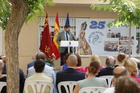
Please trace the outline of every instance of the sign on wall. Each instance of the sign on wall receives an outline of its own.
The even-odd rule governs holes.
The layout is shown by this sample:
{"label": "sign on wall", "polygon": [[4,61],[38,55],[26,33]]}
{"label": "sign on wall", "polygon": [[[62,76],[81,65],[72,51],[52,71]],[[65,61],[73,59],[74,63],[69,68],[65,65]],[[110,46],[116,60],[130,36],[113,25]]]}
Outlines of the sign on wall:
{"label": "sign on wall", "polygon": [[[106,25],[110,22],[114,20],[112,19],[77,19],[76,22],[76,36],[79,37],[79,42],[78,53],[81,55],[90,55],[94,54],[102,56],[112,55],[114,56],[118,55],[119,52],[123,52],[127,54],[128,54],[128,47],[129,37],[128,39],[129,33],[129,28],[127,28],[124,26],[114,27],[110,27],[110,28]],[[134,27],[132,27],[131,43],[131,54],[134,55],[136,54],[136,45],[138,45],[134,42],[136,42],[136,28]]]}
{"label": "sign on wall", "polygon": [[2,29],[0,27],[0,55],[2,55]]}

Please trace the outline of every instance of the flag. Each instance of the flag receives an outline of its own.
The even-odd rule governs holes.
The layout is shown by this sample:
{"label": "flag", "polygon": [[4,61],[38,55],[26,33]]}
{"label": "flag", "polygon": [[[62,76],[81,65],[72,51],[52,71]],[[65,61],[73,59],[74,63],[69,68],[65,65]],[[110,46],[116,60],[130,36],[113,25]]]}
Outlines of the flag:
{"label": "flag", "polygon": [[40,50],[45,53],[47,58],[52,58],[52,54],[51,45],[51,41],[49,28],[48,19],[48,14],[46,14],[46,17],[44,25],[44,30],[42,34],[42,38],[40,46]]}
{"label": "flag", "polygon": [[66,22],[65,24],[70,25],[69,18],[69,13],[67,13]]}
{"label": "flag", "polygon": [[58,16],[58,12],[56,15],[55,23],[54,32],[54,36],[52,44],[52,50],[56,58],[55,57],[56,61],[59,57],[60,59],[60,54],[58,50],[59,45],[58,44],[56,41],[58,34],[60,31],[59,23]]}

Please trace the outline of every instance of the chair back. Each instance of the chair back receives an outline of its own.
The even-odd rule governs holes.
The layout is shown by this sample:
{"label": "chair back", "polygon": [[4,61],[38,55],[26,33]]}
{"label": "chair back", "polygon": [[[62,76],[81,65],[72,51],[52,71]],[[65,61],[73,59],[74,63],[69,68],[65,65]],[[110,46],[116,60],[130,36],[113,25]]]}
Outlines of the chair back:
{"label": "chair back", "polygon": [[63,81],[59,83],[58,84],[58,89],[59,93],[63,93],[61,91],[61,86],[63,86],[65,88],[66,92],[67,93],[73,93],[73,91],[76,85],[77,85],[77,81]]}
{"label": "chair back", "polygon": [[2,88],[5,86],[7,86],[6,82],[0,82],[0,93],[1,93]]}
{"label": "chair back", "polygon": [[31,86],[33,93],[44,93],[47,86],[48,87],[50,88],[50,92],[48,93],[53,93],[53,91],[54,85],[52,83],[45,81],[28,81],[30,82],[26,82],[24,88],[24,92],[27,93],[28,93],[28,91],[29,87],[27,86]]}
{"label": "chair back", "polygon": [[110,86],[111,88],[112,82],[112,80],[114,76],[112,75],[108,75],[104,76],[100,76],[100,78],[105,78],[107,82],[109,88]]}
{"label": "chair back", "polygon": [[84,87],[86,88],[81,88],[78,93],[102,93],[108,88],[102,87]]}

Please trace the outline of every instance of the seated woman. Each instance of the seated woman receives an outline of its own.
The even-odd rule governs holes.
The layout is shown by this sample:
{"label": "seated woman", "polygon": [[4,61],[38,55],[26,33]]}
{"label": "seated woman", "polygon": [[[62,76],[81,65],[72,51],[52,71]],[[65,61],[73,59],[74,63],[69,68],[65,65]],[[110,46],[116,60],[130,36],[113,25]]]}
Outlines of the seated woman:
{"label": "seated woman", "polygon": [[[100,62],[98,63],[101,64],[101,61],[99,56],[97,55],[92,55],[91,58],[91,62],[94,61]],[[105,68],[104,66],[100,65],[100,69]]]}
{"label": "seated woman", "polygon": [[138,71],[138,75],[136,76],[140,78],[140,62],[137,61]]}
{"label": "seated woman", "polygon": [[129,58],[127,58],[123,60],[124,66],[125,68],[126,66],[126,68],[129,72],[131,77],[135,79],[136,79],[136,80],[140,85],[140,78],[137,77],[138,73],[138,68],[137,64],[135,60],[135,58],[131,57]]}
{"label": "seated woman", "polygon": [[75,54],[77,57],[77,62],[78,62],[75,68],[75,70],[85,73],[86,73],[85,68],[81,67],[82,63],[81,58],[78,54],[75,53]]}
{"label": "seated woman", "polygon": [[120,66],[124,65],[123,61],[126,57],[126,54],[124,53],[119,53],[117,57],[117,61],[119,66]]}
{"label": "seated woman", "polygon": [[99,66],[100,68],[99,62],[95,61],[94,61],[92,62],[91,62],[88,68],[88,77],[86,79],[78,81],[78,83],[75,88],[73,93],[78,93],[81,88],[90,87],[107,87],[107,84],[105,79],[103,78],[99,78],[95,76],[99,73]]}
{"label": "seated woman", "polygon": [[65,64],[60,67],[60,71],[67,69],[68,65],[67,64],[68,57],[73,53],[67,53],[64,57],[64,62]]}
{"label": "seated woman", "polygon": [[[94,61],[100,62],[98,63],[101,64],[101,61],[98,55],[92,55],[90,59],[91,62]],[[88,67],[87,65],[85,69],[85,70],[87,74]],[[100,69],[105,68],[105,67],[100,65]]]}

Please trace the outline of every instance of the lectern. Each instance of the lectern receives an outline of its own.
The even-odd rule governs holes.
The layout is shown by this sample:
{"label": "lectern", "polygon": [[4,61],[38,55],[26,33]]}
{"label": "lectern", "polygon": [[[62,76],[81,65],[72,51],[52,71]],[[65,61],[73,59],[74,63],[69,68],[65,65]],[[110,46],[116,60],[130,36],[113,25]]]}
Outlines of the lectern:
{"label": "lectern", "polygon": [[70,47],[74,47],[73,48],[75,47],[76,49],[76,53],[77,53],[78,41],[61,41],[60,43],[60,47],[68,47],[68,54],[70,51]]}

